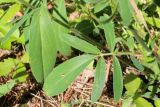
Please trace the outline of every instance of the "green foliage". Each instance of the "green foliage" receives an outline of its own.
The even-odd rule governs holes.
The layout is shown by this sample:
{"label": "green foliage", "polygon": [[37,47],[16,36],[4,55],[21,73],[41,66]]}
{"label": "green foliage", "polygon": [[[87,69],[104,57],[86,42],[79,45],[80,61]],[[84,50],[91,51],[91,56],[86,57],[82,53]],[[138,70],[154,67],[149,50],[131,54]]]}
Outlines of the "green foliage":
{"label": "green foliage", "polygon": [[44,91],[48,94],[46,95],[53,96],[58,95],[60,93],[66,90],[67,88],[74,80],[85,68],[96,56],[92,55],[81,55],[83,56],[79,56],[71,59],[67,61],[62,64],[61,64],[55,68],[53,70],[45,80],[44,87]]}
{"label": "green foliage", "polygon": [[[160,59],[159,55],[160,51],[159,44],[160,46],[159,35],[159,21],[160,13],[159,2],[155,0],[154,1],[148,0],[145,3],[140,0],[71,0],[74,7],[67,4],[71,2],[63,0],[48,0],[55,5],[48,11],[47,0],[1,0],[0,3],[0,27],[0,48],[11,50],[12,44],[14,42],[19,43],[26,48],[24,55],[21,59],[15,59],[11,58],[5,59],[0,63],[0,76],[6,76],[11,72],[13,68],[16,68],[12,76],[13,80],[21,82],[25,82],[27,75],[24,63],[29,63],[33,74],[37,82],[41,83],[45,92],[50,96],[55,96],[65,91],[68,87],[84,69],[88,67],[91,62],[92,68],[96,67],[96,71],[94,79],[94,82],[91,99],[95,103],[99,98],[104,88],[106,73],[106,60],[112,59],[113,83],[114,100],[117,102],[124,98],[124,107],[140,107],[144,105],[148,107],[154,106],[146,99],[154,100],[154,105],[158,107],[159,105],[159,100],[157,100],[157,93],[159,93],[159,86],[154,92],[155,86],[154,85],[159,83],[160,68],[159,70]],[[124,84],[126,90],[123,94],[123,78],[122,71],[126,74],[125,70],[128,66],[139,70],[134,71],[136,75],[125,75]],[[3,95],[10,91],[14,85],[8,83],[1,86]],[[68,58],[68,60],[60,64],[59,64],[57,56],[61,55]],[[14,18],[15,14],[20,11],[21,11],[25,14],[19,18]],[[144,84],[143,79],[137,76],[138,75],[142,75],[148,82]],[[2,6],[6,3],[10,4],[5,10]],[[7,84],[9,84],[9,88],[6,89]],[[137,10],[138,6],[142,10]],[[123,70],[120,64],[122,64]],[[150,31],[154,30],[154,32]]]}
{"label": "green foliage", "polygon": [[117,57],[114,56],[113,61],[113,66],[114,70],[113,75],[113,82],[114,96],[115,101],[119,101],[121,97],[123,89],[123,80],[121,67],[119,62],[117,58]]}
{"label": "green foliage", "polygon": [[101,57],[98,62],[96,68],[96,74],[95,75],[93,88],[92,93],[91,100],[94,102],[96,102],[99,98],[101,95],[103,88],[105,84],[106,74],[106,69],[105,65],[106,67],[105,61],[103,57]]}
{"label": "green foliage", "polygon": [[8,83],[1,85],[0,86],[0,97],[1,97],[9,92],[10,92],[10,91],[14,86],[16,84],[15,81],[9,81]]}

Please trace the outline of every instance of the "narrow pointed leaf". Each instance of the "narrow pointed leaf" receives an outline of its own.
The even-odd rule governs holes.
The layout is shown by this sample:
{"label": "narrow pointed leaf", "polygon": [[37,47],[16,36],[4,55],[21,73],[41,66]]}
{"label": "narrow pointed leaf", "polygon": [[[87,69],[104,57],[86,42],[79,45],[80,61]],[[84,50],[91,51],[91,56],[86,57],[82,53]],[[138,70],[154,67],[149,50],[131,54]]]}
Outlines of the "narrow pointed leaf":
{"label": "narrow pointed leaf", "polygon": [[4,44],[12,35],[26,20],[31,17],[33,13],[37,11],[37,9],[33,10],[33,11],[29,13],[24,15],[22,19],[12,27],[6,35],[4,39],[3,40],[2,44]]}
{"label": "narrow pointed leaf", "polygon": [[[114,26],[113,22],[109,21],[111,22],[102,23],[101,25],[104,30],[106,40],[109,48],[111,52],[113,52],[115,47],[115,40],[116,42],[115,38],[116,39],[115,35]],[[102,17],[101,18],[100,20],[102,21],[107,19],[109,17],[106,15]]]}
{"label": "narrow pointed leaf", "polygon": [[77,37],[76,37],[68,34],[64,35],[63,39],[64,37],[63,41],[70,46],[71,46],[86,53],[88,53],[99,54],[100,52],[100,50],[95,46]]}
{"label": "narrow pointed leaf", "polygon": [[96,102],[99,98],[100,97],[105,84],[106,70],[106,66],[105,61],[103,57],[101,57],[98,62],[96,68],[96,72],[94,80],[94,83],[92,91],[91,100],[94,102]]}
{"label": "narrow pointed leaf", "polygon": [[144,71],[144,67],[142,65],[137,59],[132,56],[131,55],[131,59],[136,68],[140,70],[140,71]]}
{"label": "narrow pointed leaf", "polygon": [[130,0],[117,0],[117,1],[119,5],[119,11],[122,18],[124,24],[127,26],[130,24],[132,18],[131,7]]}
{"label": "narrow pointed leaf", "polygon": [[43,90],[44,88],[44,91],[48,94],[46,95],[53,96],[57,95],[59,94],[67,89],[67,88],[75,79],[90,63],[95,57],[94,55],[83,55],[81,56],[75,57],[65,62],[53,69],[53,70],[46,79],[44,85]]}
{"label": "narrow pointed leaf", "polygon": [[4,24],[12,20],[13,17],[14,19],[14,15],[19,11],[21,6],[18,4],[14,4],[14,5],[10,7],[6,14],[4,15],[0,21],[1,24]]}
{"label": "narrow pointed leaf", "polygon": [[113,61],[113,69],[114,67],[113,76],[113,83],[114,95],[114,99],[117,103],[118,102],[122,95],[123,87],[123,80],[121,67],[119,62],[116,56],[114,56]]}
{"label": "narrow pointed leaf", "polygon": [[[29,50],[30,59],[31,63],[31,66],[33,74],[38,82],[44,82],[42,81],[46,78],[53,68],[55,63],[57,50],[56,47],[55,39],[54,35],[51,21],[47,8],[44,7],[46,6],[42,6],[40,10],[35,14],[34,15],[32,19],[31,29],[30,33]],[[40,17],[37,17],[38,16]]]}
{"label": "narrow pointed leaf", "polygon": [[[70,55],[71,53],[71,49],[67,44],[63,42],[63,36],[62,38],[63,34],[67,33],[66,34],[70,31],[69,30],[60,24],[54,21],[53,20],[54,33],[55,31],[56,38],[56,42],[58,51],[61,51],[59,52],[65,55]],[[67,22],[67,15],[65,5],[65,1],[63,0],[55,0],[56,6],[56,7],[53,12],[53,16],[62,22],[65,23]]]}

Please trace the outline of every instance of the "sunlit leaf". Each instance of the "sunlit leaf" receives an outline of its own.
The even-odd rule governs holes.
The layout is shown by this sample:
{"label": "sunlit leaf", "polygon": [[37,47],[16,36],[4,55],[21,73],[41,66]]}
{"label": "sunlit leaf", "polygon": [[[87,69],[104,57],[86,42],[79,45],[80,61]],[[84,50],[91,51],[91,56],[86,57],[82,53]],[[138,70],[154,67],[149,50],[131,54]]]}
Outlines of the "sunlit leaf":
{"label": "sunlit leaf", "polygon": [[0,86],[0,97],[1,97],[11,91],[11,90],[15,84],[15,81],[11,81],[5,84],[1,85]]}
{"label": "sunlit leaf", "polygon": [[124,80],[124,85],[127,91],[127,94],[132,95],[133,95],[139,90],[143,87],[144,87],[144,84],[142,80],[138,77],[132,74],[128,74],[128,76],[127,74]]}
{"label": "sunlit leaf", "polygon": [[134,101],[136,105],[136,107],[143,107],[145,104],[145,107],[154,107],[152,104],[143,98],[141,97],[138,98]]}
{"label": "sunlit leaf", "polygon": [[16,14],[20,9],[21,6],[19,4],[16,4],[12,5],[9,9],[8,11],[7,9],[7,12],[2,18],[0,21],[1,24],[4,24],[12,20]]}

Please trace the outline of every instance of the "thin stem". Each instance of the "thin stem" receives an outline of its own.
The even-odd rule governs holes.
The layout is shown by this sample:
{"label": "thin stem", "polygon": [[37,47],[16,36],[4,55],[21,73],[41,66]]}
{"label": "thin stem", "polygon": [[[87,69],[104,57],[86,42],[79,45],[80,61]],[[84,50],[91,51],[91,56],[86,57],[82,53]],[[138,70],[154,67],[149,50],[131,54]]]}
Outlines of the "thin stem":
{"label": "thin stem", "polygon": [[116,56],[129,55],[135,56],[137,54],[130,52],[118,52],[116,53],[103,53],[99,55],[102,56],[110,56],[115,55]]}

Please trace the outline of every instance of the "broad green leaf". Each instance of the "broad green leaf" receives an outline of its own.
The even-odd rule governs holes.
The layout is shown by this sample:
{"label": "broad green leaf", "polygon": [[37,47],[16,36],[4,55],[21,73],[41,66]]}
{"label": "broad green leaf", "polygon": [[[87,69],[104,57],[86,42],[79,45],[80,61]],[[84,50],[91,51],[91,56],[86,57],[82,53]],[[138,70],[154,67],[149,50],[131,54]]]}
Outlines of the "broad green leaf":
{"label": "broad green leaf", "polygon": [[94,84],[92,90],[91,100],[94,102],[96,102],[99,98],[100,97],[103,90],[105,84],[106,74],[106,66],[105,61],[103,57],[101,57],[98,62],[96,68],[96,73],[94,79]]}
{"label": "broad green leaf", "polygon": [[136,107],[144,107],[145,104],[145,107],[154,107],[152,104],[143,98],[141,97],[138,98],[134,101],[136,105]]}
{"label": "broad green leaf", "polygon": [[1,97],[11,91],[11,90],[15,84],[15,81],[11,81],[5,84],[0,85],[0,97]]}
{"label": "broad green leaf", "polygon": [[154,101],[154,105],[157,107],[160,107],[160,99],[159,98]]}
{"label": "broad green leaf", "polygon": [[100,0],[96,5],[95,3],[94,9],[94,13],[100,12],[102,10],[108,5],[108,0]]}
{"label": "broad green leaf", "polygon": [[8,58],[10,59],[5,59],[4,62],[0,62],[0,76],[4,76],[8,75],[15,66],[16,63],[14,59]]}
{"label": "broad green leaf", "polygon": [[136,68],[140,70],[140,71],[144,71],[144,67],[142,65],[137,59],[132,56],[131,55],[131,59]]}
{"label": "broad green leaf", "polygon": [[117,103],[118,102],[122,95],[123,87],[123,80],[121,67],[119,62],[116,56],[114,56],[113,59],[113,71],[114,69],[113,74],[113,85],[114,95],[114,99]]}
{"label": "broad green leaf", "polygon": [[119,7],[119,11],[122,18],[124,24],[127,26],[130,24],[132,18],[131,7],[130,0],[117,0]]}
{"label": "broad green leaf", "polygon": [[[57,51],[56,46],[55,40],[55,36],[53,32],[54,29],[53,29],[50,16],[49,15],[47,8],[44,7],[46,6],[41,6],[40,11],[37,11],[34,15],[32,19],[30,35],[29,47],[29,51],[30,61],[32,72],[34,76],[38,82],[43,82],[45,78],[46,78],[53,68],[55,63]],[[40,17],[37,17],[38,16]]]}
{"label": "broad green leaf", "polygon": [[47,95],[52,96],[58,95],[59,94],[67,89],[67,88],[75,79],[88,65],[96,56],[92,55],[83,55],[81,56],[75,57],[61,64],[55,68],[53,70],[46,79],[44,83],[44,87],[43,88]]}
{"label": "broad green leaf", "polygon": [[64,35],[63,39],[64,37],[63,41],[70,46],[71,46],[84,52],[87,53],[99,54],[100,52],[100,50],[95,46],[94,46],[91,44],[83,40],[78,38],[78,37],[67,34],[65,35]]}
{"label": "broad green leaf", "polygon": [[5,38],[4,38],[2,43],[0,44],[4,44],[12,35],[26,20],[31,17],[34,12],[38,10],[36,9],[34,10],[29,13],[24,15],[22,19],[12,27],[6,35]]}
{"label": "broad green leaf", "polygon": [[[71,49],[67,44],[63,42],[63,36],[62,38],[63,34],[67,33],[66,34],[70,31],[62,25],[54,21],[53,22],[53,26],[52,24],[54,31],[54,32],[56,36],[55,35],[56,39],[56,44],[58,45],[56,45],[59,52],[65,55],[70,55],[71,53]],[[65,5],[65,1],[63,0],[55,0],[56,6],[55,10],[53,10],[53,16],[59,20],[64,23],[66,23],[67,19],[67,15]]]}
{"label": "broad green leaf", "polygon": [[[109,21],[111,22],[101,23],[101,25],[104,30],[106,40],[109,48],[112,53],[114,51],[116,39],[114,38],[116,38],[115,35],[114,26],[113,22]],[[104,16],[99,19],[102,21],[103,21],[109,18],[108,17],[107,15]]]}
{"label": "broad green leaf", "polygon": [[129,74],[128,76],[127,74],[124,80],[124,85],[127,91],[127,94],[132,95],[133,95],[139,90],[143,87],[144,87],[144,84],[142,80],[138,77],[132,74]]}
{"label": "broad green leaf", "polygon": [[4,24],[12,20],[18,11],[20,10],[21,6],[22,5],[16,4],[15,4],[11,6],[7,12],[2,18],[0,21],[1,24]]}

